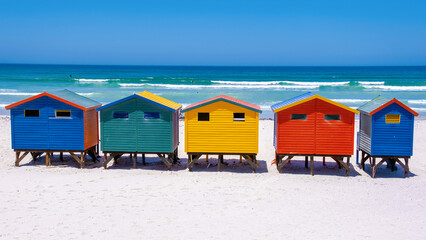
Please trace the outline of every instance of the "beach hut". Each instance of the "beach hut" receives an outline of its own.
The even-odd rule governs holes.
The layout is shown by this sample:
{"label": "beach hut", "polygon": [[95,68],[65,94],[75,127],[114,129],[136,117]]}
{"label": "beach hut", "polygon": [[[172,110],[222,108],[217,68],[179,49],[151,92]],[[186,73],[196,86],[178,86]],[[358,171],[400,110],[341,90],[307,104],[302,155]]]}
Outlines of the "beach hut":
{"label": "beach hut", "polygon": [[109,161],[116,160],[126,153],[133,155],[133,164],[136,169],[137,153],[142,153],[143,162],[145,165],[145,154],[157,154],[170,170],[173,162],[177,161],[179,138],[179,118],[181,105],[152,93],[144,91],[105,105],[96,109],[100,111],[101,133],[101,149],[104,154],[104,167],[106,168]]}
{"label": "beach hut", "polygon": [[[276,162],[279,172],[282,172],[282,168],[296,156],[305,156],[305,167],[308,167],[308,158],[310,158],[311,174],[314,175],[314,157],[319,156],[323,158],[323,163],[325,166],[325,157],[330,157],[335,161],[346,169],[346,175],[348,175],[350,170],[349,160],[354,151],[354,127],[355,115],[358,111],[349,107],[315,94],[309,93],[301,95],[270,106],[274,114],[274,145],[276,153]],[[345,164],[344,158],[348,159]]]}
{"label": "beach hut", "polygon": [[[361,161],[361,166],[365,170],[365,161],[370,159],[372,174],[373,178],[377,170],[386,160],[394,170],[395,163],[399,163],[404,168],[406,177],[409,171],[408,162],[413,153],[413,142],[414,118],[418,113],[394,98],[390,99],[379,96],[359,107],[360,115],[360,122],[359,143],[358,150],[362,152]],[[376,159],[382,160],[376,164]],[[404,159],[404,163],[399,159]]]}
{"label": "beach hut", "polygon": [[[19,167],[19,162],[30,152],[35,160],[39,155],[46,153],[46,165],[50,165],[50,161],[51,157],[54,152],[60,152],[61,160],[64,152],[69,152],[75,160],[79,163],[81,167],[84,167],[87,153],[96,161],[95,151],[99,142],[98,125],[98,115],[95,108],[101,106],[101,104],[86,97],[65,89],[60,91],[50,92],[45,92],[12,104],[7,106],[6,109],[11,111],[11,128],[12,148],[16,153],[16,158],[15,165]],[[80,158],[74,153],[81,153]]]}
{"label": "beach hut", "polygon": [[259,113],[262,112],[260,107],[225,95],[222,95],[197,103],[190,105],[183,109],[185,113],[185,149],[188,154],[188,167],[191,172],[194,164],[203,154],[209,155],[210,154],[218,155],[218,170],[220,171],[222,164],[226,164],[223,160],[223,155],[240,155],[240,159],[245,158],[255,172],[257,165],[256,156],[258,152]]}

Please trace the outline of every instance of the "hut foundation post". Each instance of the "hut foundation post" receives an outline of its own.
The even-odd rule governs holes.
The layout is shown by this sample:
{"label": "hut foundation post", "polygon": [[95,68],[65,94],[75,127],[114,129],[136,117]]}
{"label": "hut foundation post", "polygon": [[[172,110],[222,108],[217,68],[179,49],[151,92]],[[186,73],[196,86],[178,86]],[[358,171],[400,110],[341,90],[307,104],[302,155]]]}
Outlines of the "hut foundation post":
{"label": "hut foundation post", "polygon": [[48,152],[45,153],[46,157],[45,162],[46,166],[50,166],[50,153]]}
{"label": "hut foundation post", "polygon": [[63,156],[63,152],[60,152],[60,161],[63,162],[64,161]]}
{"label": "hut foundation post", "polygon": [[188,154],[188,161],[187,166],[189,171],[192,171],[192,163],[191,165],[192,161],[191,158],[191,154]]}
{"label": "hut foundation post", "polygon": [[240,159],[239,162],[242,163],[242,155],[240,155]]}
{"label": "hut foundation post", "polygon": [[107,163],[108,163],[107,159],[107,155],[109,154],[105,153],[104,152],[103,166],[105,170],[107,167]]}
{"label": "hut foundation post", "polygon": [[326,166],[325,161],[325,156],[323,156],[323,166]]}
{"label": "hut foundation post", "polygon": [[308,168],[308,156],[305,156],[305,168]]}
{"label": "hut foundation post", "polygon": [[208,164],[209,160],[209,156],[210,155],[206,154],[206,161]]}
{"label": "hut foundation post", "polygon": [[137,153],[134,153],[133,158],[133,168],[136,169],[137,167]]}
{"label": "hut foundation post", "polygon": [[218,170],[220,173],[221,169],[221,165],[223,161],[223,155],[219,155],[218,158]]}
{"label": "hut foundation post", "polygon": [[310,165],[311,175],[314,176],[314,156],[310,156]]}
{"label": "hut foundation post", "polygon": [[146,165],[145,157],[145,153],[143,153],[142,156],[142,161],[143,165]]}

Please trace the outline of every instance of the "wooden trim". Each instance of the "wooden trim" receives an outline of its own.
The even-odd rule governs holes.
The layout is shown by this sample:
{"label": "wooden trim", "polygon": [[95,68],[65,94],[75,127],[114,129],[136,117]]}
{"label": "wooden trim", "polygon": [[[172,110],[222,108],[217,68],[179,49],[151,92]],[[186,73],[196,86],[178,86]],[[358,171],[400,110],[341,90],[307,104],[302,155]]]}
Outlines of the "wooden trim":
{"label": "wooden trim", "polygon": [[390,105],[393,103],[395,103],[397,104],[414,115],[414,116],[418,116],[419,114],[401,102],[395,98],[392,99],[392,100],[386,103],[374,110],[369,113],[370,116],[374,115],[374,114]]}

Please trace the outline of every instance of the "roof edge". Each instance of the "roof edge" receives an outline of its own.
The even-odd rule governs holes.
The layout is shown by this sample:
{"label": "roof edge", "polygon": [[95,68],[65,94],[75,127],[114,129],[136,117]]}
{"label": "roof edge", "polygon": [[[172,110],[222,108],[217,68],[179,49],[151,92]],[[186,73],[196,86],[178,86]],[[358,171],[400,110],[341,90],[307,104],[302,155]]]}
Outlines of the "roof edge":
{"label": "roof edge", "polygon": [[[89,109],[77,104],[71,102],[62,98],[56,96],[45,91],[44,92],[28,98],[22,100],[15,103],[9,105],[4,108],[7,110],[8,110],[12,108],[39,98],[44,96],[48,96],[49,97],[67,104],[82,110],[86,110]],[[92,106],[91,108],[93,108]]]}
{"label": "roof edge", "polygon": [[259,106],[259,109],[257,109],[240,104],[236,102],[231,101],[228,99],[221,97],[219,98],[218,98],[208,102],[188,108],[189,106],[185,107],[187,108],[182,109],[182,113],[189,111],[205,106],[219,101],[223,101],[239,106],[256,112],[261,113],[262,113],[262,111]]}
{"label": "roof edge", "polygon": [[382,105],[369,113],[370,117],[371,116],[383,109],[390,105],[394,103],[398,104],[400,106],[417,117],[420,114],[418,113],[412,109],[395,98],[393,98],[393,99]]}

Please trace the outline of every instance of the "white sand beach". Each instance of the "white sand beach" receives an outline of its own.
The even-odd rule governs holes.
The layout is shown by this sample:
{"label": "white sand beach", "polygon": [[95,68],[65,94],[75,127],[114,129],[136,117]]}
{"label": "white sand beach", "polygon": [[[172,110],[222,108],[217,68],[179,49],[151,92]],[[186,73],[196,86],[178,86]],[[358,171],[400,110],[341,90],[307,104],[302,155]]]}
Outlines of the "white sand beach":
{"label": "white sand beach", "polygon": [[[270,165],[275,156],[272,144],[273,120],[260,120],[260,147],[259,152],[260,168],[257,173],[252,173],[248,165],[240,164],[238,158],[225,156],[225,160],[231,164],[218,173],[215,166],[208,168],[203,157],[190,173],[186,168],[187,157],[184,151],[184,126],[181,120],[179,155],[181,163],[173,167],[173,171],[168,171],[158,158],[149,157],[147,166],[139,164],[137,169],[132,169],[132,162],[126,158],[119,161],[118,165],[105,170],[98,164],[89,163],[86,169],[78,169],[76,163],[67,155],[65,162],[60,162],[56,154],[50,167],[44,166],[44,157],[33,163],[28,155],[21,163],[21,167],[14,167],[15,154],[10,147],[10,120],[3,115],[0,119],[0,180],[0,239],[200,239],[425,239],[426,232],[426,120],[417,120],[415,124],[415,140],[414,155],[410,161],[410,176],[404,179],[404,170],[399,165],[396,172],[392,172],[383,165],[378,171],[375,179],[371,179],[369,166],[363,171],[356,167],[354,154],[351,160],[352,169],[349,177],[345,177],[345,171],[338,168],[334,162],[327,160],[327,166],[323,168],[321,159],[317,159],[315,166],[315,176],[311,176],[302,159],[292,161],[291,166],[286,166],[283,173],[279,174],[275,165]],[[214,166],[217,156],[210,156],[210,161]]]}

